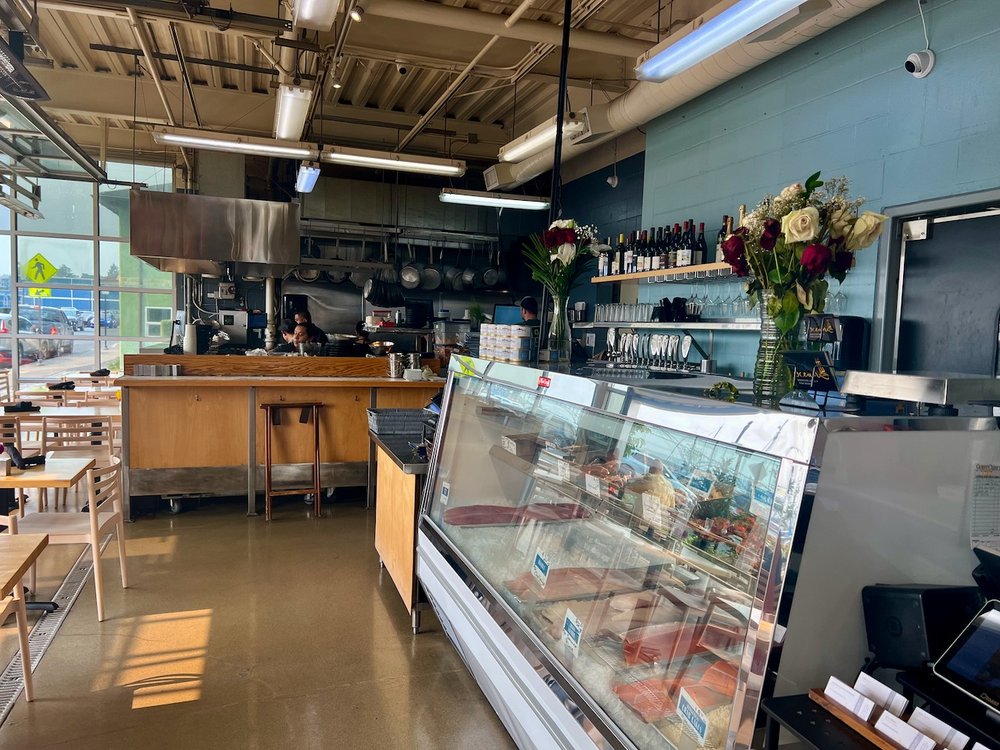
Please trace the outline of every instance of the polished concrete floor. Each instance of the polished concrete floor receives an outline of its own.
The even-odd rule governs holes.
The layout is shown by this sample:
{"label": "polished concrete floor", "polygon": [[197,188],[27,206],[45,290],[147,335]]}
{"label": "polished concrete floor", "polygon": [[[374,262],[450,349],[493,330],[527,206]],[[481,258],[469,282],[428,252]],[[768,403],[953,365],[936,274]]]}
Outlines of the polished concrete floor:
{"label": "polished concrete floor", "polygon": [[[424,616],[427,631],[412,636],[407,614],[387,573],[381,576],[373,543],[374,514],[355,504],[328,505],[321,520],[309,520],[304,505],[290,499],[276,511],[274,522],[245,517],[237,504],[212,504],[175,516],[145,517],[126,527],[130,588],[122,591],[113,543],[104,555],[106,622],[98,623],[91,578],[35,672],[35,701],[28,705],[21,696],[0,730],[0,748],[305,748],[472,748],[504,750],[514,745],[432,615]],[[46,549],[39,575],[39,598],[53,592],[82,547]],[[16,647],[13,618],[0,631],[0,655],[5,665]]]}

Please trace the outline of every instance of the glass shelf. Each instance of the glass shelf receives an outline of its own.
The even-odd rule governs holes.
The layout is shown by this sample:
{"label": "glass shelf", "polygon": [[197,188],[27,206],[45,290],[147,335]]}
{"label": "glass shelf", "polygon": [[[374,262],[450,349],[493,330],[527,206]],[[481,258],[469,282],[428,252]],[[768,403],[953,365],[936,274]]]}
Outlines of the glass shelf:
{"label": "glass shelf", "polygon": [[637,282],[656,283],[706,283],[731,281],[739,279],[733,272],[731,266],[724,262],[719,262],[659,270],[599,277],[592,277],[591,283]]}
{"label": "glass shelf", "polygon": [[614,328],[619,329],[642,329],[646,330],[671,329],[719,331],[760,331],[760,321],[747,319],[749,320],[715,321],[689,322],[596,322],[574,323],[573,327],[579,329]]}

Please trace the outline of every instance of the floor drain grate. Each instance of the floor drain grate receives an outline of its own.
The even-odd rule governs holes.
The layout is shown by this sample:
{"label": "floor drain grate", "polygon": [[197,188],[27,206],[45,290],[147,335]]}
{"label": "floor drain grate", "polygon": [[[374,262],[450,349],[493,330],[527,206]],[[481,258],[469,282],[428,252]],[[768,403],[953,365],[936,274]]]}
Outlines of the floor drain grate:
{"label": "floor drain grate", "polygon": [[[81,554],[62,583],[52,599],[59,607],[55,612],[43,614],[29,633],[29,644],[32,672],[36,669],[40,661],[82,590],[93,567],[90,549],[86,548]],[[0,675],[0,725],[5,721],[17,699],[23,690],[23,682],[20,651],[18,651]],[[102,543],[101,550],[105,549],[112,538],[109,534]]]}

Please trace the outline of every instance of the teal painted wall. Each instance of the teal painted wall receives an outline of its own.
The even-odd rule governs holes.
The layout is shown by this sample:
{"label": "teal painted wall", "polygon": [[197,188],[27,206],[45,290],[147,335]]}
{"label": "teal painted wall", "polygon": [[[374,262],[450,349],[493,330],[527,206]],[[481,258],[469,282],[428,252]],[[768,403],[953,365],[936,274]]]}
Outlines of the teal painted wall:
{"label": "teal painted wall", "polygon": [[[741,202],[751,207],[764,196],[821,169],[825,175],[846,175],[851,181],[853,194],[864,196],[872,209],[1000,186],[1000,0],[931,0],[924,7],[937,64],[930,76],[918,81],[901,68],[907,54],[925,46],[915,0],[888,0],[881,5],[721,87],[654,121],[648,127],[641,224],[647,226],[692,216],[718,231],[723,213],[733,214]],[[875,247],[861,253],[843,288],[850,313],[871,318],[874,300]],[[722,369],[737,373],[750,370],[757,342],[752,334],[718,335],[715,355]],[[641,290],[644,300],[664,296],[660,285]]]}

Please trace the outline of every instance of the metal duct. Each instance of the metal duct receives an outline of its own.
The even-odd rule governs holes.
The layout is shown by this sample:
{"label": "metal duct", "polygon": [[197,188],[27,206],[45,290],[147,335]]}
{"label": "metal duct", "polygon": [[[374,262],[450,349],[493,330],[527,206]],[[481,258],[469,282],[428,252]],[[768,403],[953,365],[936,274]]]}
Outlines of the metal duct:
{"label": "metal duct", "polygon": [[[570,142],[564,147],[563,160],[574,157],[622,133],[627,132],[652,120],[731,80],[773,58],[880,4],[884,0],[830,0],[831,8],[812,16],[774,41],[742,41],[720,52],[676,77],[661,83],[641,82],[606,105],[609,132],[605,135]],[[553,161],[552,152],[544,152],[523,162],[511,165],[509,180],[492,189],[508,189],[519,186],[551,169]]]}
{"label": "metal duct", "polygon": [[133,190],[130,194],[131,254],[161,270],[179,273],[222,275],[226,264],[234,264],[235,272],[243,275],[282,276],[299,265],[299,204]]}

